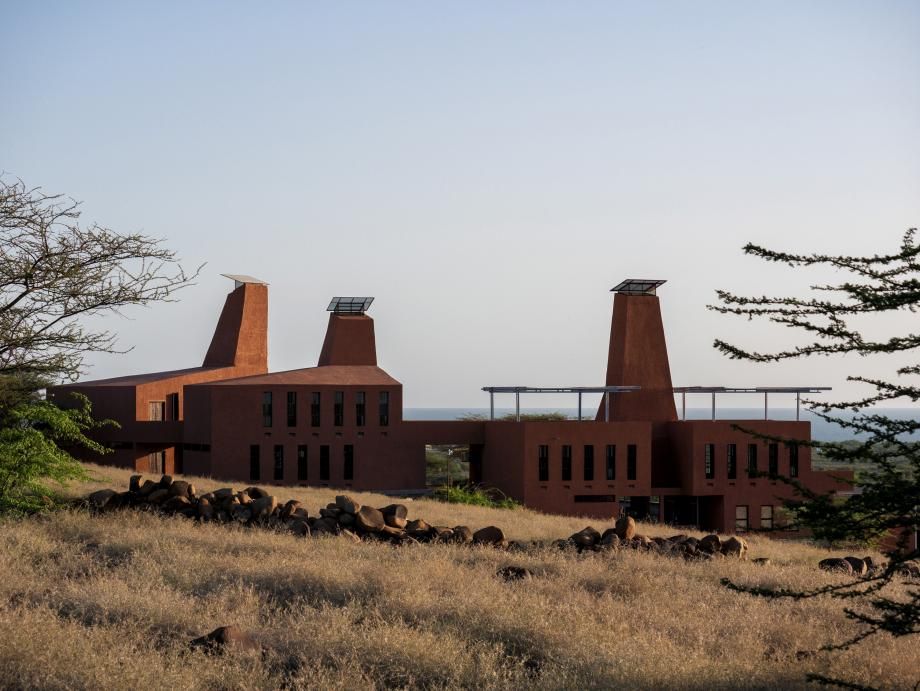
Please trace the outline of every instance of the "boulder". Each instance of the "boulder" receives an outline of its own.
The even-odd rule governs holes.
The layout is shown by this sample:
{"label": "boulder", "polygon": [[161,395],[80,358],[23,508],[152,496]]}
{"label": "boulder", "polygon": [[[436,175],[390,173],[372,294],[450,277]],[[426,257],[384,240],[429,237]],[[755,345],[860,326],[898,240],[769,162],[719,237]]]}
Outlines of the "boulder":
{"label": "boulder", "polygon": [[157,489],[150,493],[147,497],[148,502],[155,504],[159,504],[163,502],[168,498],[169,494],[169,490],[161,487],[162,488]]}
{"label": "boulder", "polygon": [[380,509],[381,513],[386,517],[393,516],[403,519],[407,519],[408,513],[408,508],[402,504],[391,504]]}
{"label": "boulder", "polygon": [[278,501],[274,496],[266,495],[253,500],[249,507],[252,512],[252,516],[254,520],[267,519],[278,506]]}
{"label": "boulder", "polygon": [[281,519],[287,521],[294,516],[296,510],[301,508],[301,502],[293,499],[285,503],[285,504],[281,511]]}
{"label": "boulder", "polygon": [[355,525],[356,519],[355,515],[343,512],[337,519],[339,524],[344,527],[351,527]]}
{"label": "boulder", "polygon": [[752,559],[752,563],[757,565],[766,566],[771,565],[771,558],[761,557],[759,558]]}
{"label": "boulder", "polygon": [[401,517],[395,514],[383,514],[385,519],[386,525],[395,528],[399,529],[403,529],[407,526],[407,521],[405,517]]}
{"label": "boulder", "polygon": [[863,559],[851,556],[848,556],[844,558],[850,565],[855,576],[865,576],[868,572],[869,568]]}
{"label": "boulder", "polygon": [[161,489],[159,483],[151,480],[145,480],[139,490],[139,494],[142,496],[148,496],[157,489]]}
{"label": "boulder", "polygon": [[745,558],[748,548],[746,541],[742,538],[738,536],[731,536],[722,543],[721,549],[721,553],[726,556],[732,556],[741,559]]}
{"label": "boulder", "polygon": [[320,516],[337,520],[344,512],[336,506],[332,506],[332,508],[327,507],[325,508],[321,508],[319,511]]}
{"label": "boulder", "polygon": [[427,535],[431,530],[431,526],[421,519],[408,521],[406,527],[406,531],[410,534],[416,537],[420,535]]}
{"label": "boulder", "polygon": [[259,498],[263,498],[269,496],[269,492],[263,488],[257,487],[248,487],[245,491],[248,496],[254,500]]}
{"label": "boulder", "polygon": [[338,534],[341,530],[337,523],[333,519],[321,517],[313,522],[313,523],[310,527],[312,533],[321,534],[321,533],[332,534]]}
{"label": "boulder", "polygon": [[614,528],[610,528],[605,530],[600,539],[599,544],[603,546],[608,546],[619,547],[619,538],[615,529]]}
{"label": "boulder", "polygon": [[142,475],[136,474],[138,475],[132,475],[129,480],[129,491],[134,492],[139,492],[141,485]]}
{"label": "boulder", "polygon": [[161,488],[169,488],[173,482],[173,478],[169,475],[163,474],[160,480],[159,484]]}
{"label": "boulder", "polygon": [[457,526],[453,528],[453,542],[460,544],[468,544],[473,542],[473,532],[468,526]]}
{"label": "boulder", "polygon": [[241,523],[248,523],[252,517],[252,512],[247,505],[237,504],[233,506],[230,512],[231,519]]}
{"label": "boulder", "polygon": [[827,558],[819,562],[818,567],[823,570],[851,575],[853,574],[853,569],[851,564],[846,559],[838,558]]}
{"label": "boulder", "polygon": [[666,539],[673,544],[678,544],[682,543],[688,539],[688,535],[684,534],[677,534]]}
{"label": "boulder", "polygon": [[515,566],[507,566],[499,569],[495,574],[506,581],[527,580],[533,579],[533,573],[527,568]]}
{"label": "boulder", "polygon": [[601,535],[597,530],[590,526],[588,526],[573,535],[569,538],[573,543],[581,547],[592,547],[599,543],[601,539]]}
{"label": "boulder", "polygon": [[213,518],[215,513],[215,508],[209,499],[203,497],[198,501],[197,508],[198,516],[203,520],[209,520]]}
{"label": "boulder", "polygon": [[96,509],[103,509],[117,494],[113,489],[100,489],[90,494],[88,500],[91,506]]}
{"label": "boulder", "polygon": [[169,488],[170,496],[176,496],[185,497],[189,496],[189,491],[190,485],[187,481],[177,480],[172,482]]}
{"label": "boulder", "polygon": [[287,526],[292,533],[299,536],[309,537],[311,533],[311,530],[306,519],[295,518],[288,521]]}
{"label": "boulder", "polygon": [[378,534],[387,536],[392,539],[396,541],[400,540],[406,535],[404,531],[390,526],[384,525]]}
{"label": "boulder", "polygon": [[699,542],[698,545],[698,550],[708,553],[712,553],[721,552],[722,543],[720,537],[715,534],[705,535]]}
{"label": "boulder", "polygon": [[252,503],[253,499],[246,490],[236,493],[235,498],[239,504],[246,505]]}
{"label": "boulder", "polygon": [[170,512],[179,512],[191,506],[190,500],[184,496],[172,496],[167,498],[163,505],[163,509]]}
{"label": "boulder", "polygon": [[344,512],[355,516],[361,509],[361,504],[347,495],[339,495],[335,497],[335,505]]}
{"label": "boulder", "polygon": [[355,514],[355,523],[358,528],[368,532],[379,532],[385,525],[385,521],[382,513],[378,510],[372,507],[364,506]]}
{"label": "boulder", "polygon": [[636,535],[636,525],[634,519],[629,516],[623,516],[617,520],[614,528],[617,536],[622,540],[630,540]]}
{"label": "boulder", "polygon": [[434,526],[432,530],[434,534],[433,536],[436,541],[443,542],[450,542],[453,538],[453,531],[451,528],[444,526]]}
{"label": "boulder", "polygon": [[227,500],[234,496],[235,492],[232,488],[221,488],[213,491],[214,498],[221,501]]}
{"label": "boulder", "polygon": [[499,528],[495,526],[488,526],[476,531],[473,535],[473,544],[480,544],[499,545],[505,541],[505,537],[503,531]]}
{"label": "boulder", "polygon": [[235,649],[243,651],[256,651],[261,650],[261,646],[252,635],[235,626],[218,627],[213,631],[190,642],[190,646],[195,649],[200,649],[206,652],[215,653],[221,653],[229,649]]}

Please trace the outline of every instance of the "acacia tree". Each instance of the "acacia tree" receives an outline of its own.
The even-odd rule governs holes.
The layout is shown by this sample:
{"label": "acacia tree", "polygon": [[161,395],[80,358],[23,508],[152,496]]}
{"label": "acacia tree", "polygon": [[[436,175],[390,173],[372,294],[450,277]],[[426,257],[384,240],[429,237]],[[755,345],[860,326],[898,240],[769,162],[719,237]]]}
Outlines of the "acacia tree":
{"label": "acacia tree", "polygon": [[[800,522],[811,529],[816,537],[835,542],[870,542],[894,533],[901,536],[888,554],[890,560],[886,568],[868,578],[802,592],[725,584],[740,591],[768,597],[804,598],[827,594],[850,601],[845,614],[861,627],[849,640],[824,646],[825,650],[845,649],[883,631],[898,637],[920,633],[920,588],[908,588],[907,599],[889,596],[888,587],[906,562],[920,556],[916,548],[908,547],[910,532],[920,526],[920,445],[914,436],[920,429],[918,419],[896,419],[873,405],[896,401],[916,403],[920,400],[920,362],[899,367],[888,380],[852,375],[846,379],[868,386],[872,391],[860,399],[829,404],[807,401],[814,414],[862,436],[857,443],[806,442],[834,463],[859,463],[869,469],[856,478],[857,492],[842,502],[813,492],[793,478],[779,478],[796,488],[796,499],[788,503]],[[770,353],[752,351],[717,338],[713,346],[731,358],[763,362],[853,353],[863,356],[916,352],[920,345],[920,334],[914,331],[917,319],[903,320],[907,331],[881,339],[866,338],[853,324],[863,316],[887,313],[915,314],[920,304],[920,252],[915,229],[907,230],[897,253],[862,257],[819,254],[804,255],[773,251],[754,244],[744,246],[744,253],[794,268],[822,266],[844,271],[846,279],[834,285],[814,285],[811,297],[748,297],[717,290],[720,304],[709,307],[717,312],[767,320],[806,334],[810,343]],[[852,688],[866,688],[843,680],[810,674],[811,680]]]}
{"label": "acacia tree", "polygon": [[86,328],[85,318],[116,313],[123,307],[171,300],[175,291],[190,284],[199,272],[185,273],[174,253],[163,246],[163,241],[137,233],[123,234],[97,224],[80,225],[80,203],[64,196],[28,187],[21,180],[7,181],[0,177],[0,390],[0,508],[34,509],[53,497],[45,480],[65,481],[81,476],[81,468],[62,446],[84,445],[102,451],[84,434],[99,424],[93,421],[86,399],[75,401],[75,407],[64,412],[42,398],[40,391],[51,384],[78,379],[85,354],[96,352],[119,353],[112,331]]}

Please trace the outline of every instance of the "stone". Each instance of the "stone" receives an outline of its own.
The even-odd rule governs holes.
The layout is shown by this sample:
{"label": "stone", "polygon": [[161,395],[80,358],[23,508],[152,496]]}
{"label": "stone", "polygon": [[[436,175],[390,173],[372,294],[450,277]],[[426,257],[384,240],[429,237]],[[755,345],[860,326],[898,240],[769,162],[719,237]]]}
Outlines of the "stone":
{"label": "stone", "polygon": [[678,534],[668,538],[667,537],[668,541],[674,544],[678,544],[682,543],[688,539],[688,535],[684,534]]}
{"label": "stone", "polygon": [[190,500],[184,496],[172,496],[167,498],[163,505],[164,510],[172,512],[178,512],[188,508],[191,504]]}
{"label": "stone", "polygon": [[710,553],[721,552],[722,543],[720,537],[715,534],[710,534],[701,539],[698,544],[698,548],[703,552]]}
{"label": "stone", "polygon": [[748,547],[744,539],[738,536],[733,536],[722,542],[721,553],[726,556],[733,556],[743,560],[746,555]]}
{"label": "stone", "polygon": [[473,544],[480,544],[499,545],[505,541],[505,537],[503,531],[499,528],[495,526],[488,526],[476,531],[473,535]]}
{"label": "stone", "polygon": [[288,521],[287,526],[292,533],[299,536],[309,537],[311,533],[311,530],[308,523],[305,519],[295,518]]}
{"label": "stone", "polygon": [[161,488],[169,488],[173,481],[173,478],[169,475],[163,474],[160,480],[159,484]]}
{"label": "stone", "polygon": [[629,516],[623,516],[616,521],[615,527],[615,531],[618,537],[622,540],[630,540],[636,535],[636,525],[634,519]]}
{"label": "stone", "polygon": [[169,487],[170,496],[176,496],[185,497],[189,496],[189,491],[190,485],[187,481],[177,480],[172,482],[172,483]]}
{"label": "stone", "polygon": [[426,535],[431,532],[431,526],[421,519],[408,521],[406,527],[406,531],[413,536]]}
{"label": "stone", "polygon": [[287,501],[281,509],[280,515],[282,520],[286,521],[291,518],[293,514],[296,509],[301,507],[301,503],[297,500],[292,499]]}
{"label": "stone", "polygon": [[141,485],[142,475],[132,475],[129,480],[129,491],[134,492],[139,492]]}
{"label": "stone", "polygon": [[614,528],[609,528],[602,533],[599,543],[603,546],[619,546],[619,538]]}
{"label": "stone", "polygon": [[145,480],[139,490],[139,494],[143,496],[148,496],[157,489],[161,489],[159,483],[151,480]]}
{"label": "stone", "polygon": [[244,491],[254,500],[260,498],[264,498],[269,496],[269,492],[266,490],[259,487],[249,487]]}
{"label": "stone", "polygon": [[344,512],[355,516],[361,509],[361,504],[347,495],[339,495],[335,497],[335,505]]}
{"label": "stone", "polygon": [[274,496],[266,495],[253,500],[249,507],[252,512],[253,519],[258,520],[268,518],[278,505],[278,501]]}
{"label": "stone", "polygon": [[527,580],[533,579],[533,573],[527,568],[515,566],[507,566],[499,569],[495,574],[506,581]]}
{"label": "stone", "polygon": [[851,575],[853,574],[852,566],[846,559],[838,558],[827,558],[819,562],[818,567],[823,570]]}
{"label": "stone", "polygon": [[90,494],[88,500],[91,506],[96,509],[103,509],[117,494],[113,489],[100,489]]}
{"label": "stone", "polygon": [[348,513],[343,512],[337,519],[339,524],[344,527],[351,527],[355,525],[356,519],[355,515]]}
{"label": "stone", "polygon": [[238,492],[235,496],[236,500],[241,504],[246,505],[252,503],[253,499],[245,489],[244,491]]}
{"label": "stone", "polygon": [[229,499],[234,496],[235,492],[232,488],[221,488],[213,491],[214,498],[218,500],[225,500]]}
{"label": "stone", "polygon": [[368,532],[378,532],[382,530],[385,525],[385,521],[382,513],[378,510],[372,507],[367,506],[363,506],[355,515],[357,527]]}
{"label": "stone", "polygon": [[386,517],[393,516],[406,520],[408,516],[408,508],[402,504],[391,504],[380,509],[381,513]]}
{"label": "stone", "polygon": [[215,653],[221,653],[229,649],[235,649],[243,651],[256,651],[261,650],[261,646],[252,635],[235,626],[218,627],[213,631],[190,642],[190,646],[195,649],[200,649],[206,652]]}
{"label": "stone", "polygon": [[168,498],[169,494],[169,490],[161,487],[160,489],[157,489],[150,493],[147,497],[148,502],[155,504],[159,504],[163,502]]}
{"label": "stone", "polygon": [[320,516],[337,520],[344,513],[337,506],[331,509],[327,507],[328,508],[321,508],[319,511]]}
{"label": "stone", "polygon": [[573,543],[581,547],[592,547],[599,543],[601,535],[597,530],[590,526],[588,526],[573,535],[569,538]]}
{"label": "stone", "polygon": [[404,531],[390,526],[384,525],[378,534],[387,536],[397,541],[402,539],[406,534]]}
{"label": "stone", "polygon": [[473,532],[468,526],[457,526],[453,528],[453,539],[452,541],[458,544],[470,544],[473,540]]}
{"label": "stone", "polygon": [[317,533],[338,534],[341,530],[338,525],[333,519],[322,517],[318,519],[310,526],[313,533]]}
{"label": "stone", "polygon": [[848,556],[844,558],[850,565],[855,576],[865,576],[868,572],[869,568],[863,559],[851,556]]}
{"label": "stone", "polygon": [[432,530],[434,534],[434,539],[439,542],[447,542],[452,541],[453,535],[453,531],[451,528],[444,526],[434,526]]}
{"label": "stone", "polygon": [[252,512],[247,505],[239,504],[235,504],[230,512],[231,518],[236,521],[242,523],[248,523],[252,517]]}
{"label": "stone", "polygon": [[772,563],[770,558],[762,557],[758,558],[752,559],[752,563],[763,566],[768,566]]}
{"label": "stone", "polygon": [[215,513],[215,508],[209,499],[203,497],[198,500],[197,508],[198,516],[203,520],[209,520],[213,518]]}
{"label": "stone", "polygon": [[401,517],[395,514],[384,514],[385,522],[387,526],[399,529],[405,529],[408,522],[405,517]]}

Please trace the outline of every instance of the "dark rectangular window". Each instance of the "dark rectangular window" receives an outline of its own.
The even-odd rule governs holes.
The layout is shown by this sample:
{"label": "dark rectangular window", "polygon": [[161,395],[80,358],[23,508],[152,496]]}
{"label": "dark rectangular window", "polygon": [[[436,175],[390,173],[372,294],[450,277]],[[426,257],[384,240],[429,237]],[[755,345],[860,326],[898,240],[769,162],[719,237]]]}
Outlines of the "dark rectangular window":
{"label": "dark rectangular window", "polygon": [[636,481],[637,469],[637,447],[634,443],[627,446],[627,480]]}
{"label": "dark rectangular window", "polygon": [[779,474],[778,453],[778,443],[770,443],[768,447],[768,471],[770,476],[774,477]]}
{"label": "dark rectangular window", "polygon": [[736,479],[737,475],[737,444],[727,444],[727,475],[728,479]]}
{"label": "dark rectangular window", "polygon": [[588,482],[593,481],[594,475],[594,445],[584,445],[584,466],[583,471],[584,481]]}
{"label": "dark rectangular window", "polygon": [[616,476],[616,445],[606,445],[606,478],[609,482],[615,480]]}
{"label": "dark rectangular window", "polygon": [[713,479],[715,474],[714,464],[715,446],[714,444],[705,444],[704,449],[704,471],[706,479]]}
{"label": "dark rectangular window", "polygon": [[757,453],[758,449],[756,444],[748,444],[747,459],[747,473],[749,478],[755,477],[758,471],[757,466]]}
{"label": "dark rectangular window", "polygon": [[355,397],[355,403],[356,425],[359,426],[364,426],[366,423],[366,392],[356,392]]}
{"label": "dark rectangular window", "polygon": [[297,450],[297,476],[298,482],[308,482],[308,447],[305,445],[298,445]]}
{"label": "dark rectangular window", "polygon": [[284,447],[281,445],[274,445],[274,468],[273,479],[276,481],[282,481],[284,478]]}
{"label": "dark rectangular window", "polygon": [[789,445],[789,475],[792,479],[798,477],[799,471],[799,445],[794,443]]}
{"label": "dark rectangular window", "polygon": [[166,396],[167,409],[168,419],[176,421],[180,419],[179,393],[171,393]]}
{"label": "dark rectangular window", "polygon": [[297,423],[297,396],[296,392],[287,392],[287,427],[295,427]]}
{"label": "dark rectangular window", "polygon": [[347,481],[353,480],[354,472],[354,446],[350,444],[346,444],[344,447],[344,463],[343,478]]}
{"label": "dark rectangular window", "polygon": [[344,391],[336,391],[334,394],[334,426],[343,426],[344,422]]}
{"label": "dark rectangular window", "polygon": [[330,447],[327,445],[320,445],[320,455],[319,466],[320,480],[327,482],[329,481],[330,471]]}
{"label": "dark rectangular window", "polygon": [[540,445],[538,453],[538,476],[540,482],[548,482],[549,478],[549,447],[546,445]]}
{"label": "dark rectangular window", "polygon": [[389,404],[390,396],[388,391],[381,391],[379,394],[379,426],[388,426],[389,422]]}
{"label": "dark rectangular window", "polygon": [[319,427],[321,423],[321,392],[311,392],[311,427]]}
{"label": "dark rectangular window", "polygon": [[272,392],[263,392],[262,405],[263,427],[272,427],[273,422],[272,399]]}
{"label": "dark rectangular window", "polygon": [[572,477],[572,449],[571,445],[562,445],[562,481],[566,482],[570,482]]}
{"label": "dark rectangular window", "polygon": [[574,495],[574,503],[611,503],[616,502],[616,495]]}
{"label": "dark rectangular window", "polygon": [[250,481],[255,482],[260,481],[260,445],[250,445]]}

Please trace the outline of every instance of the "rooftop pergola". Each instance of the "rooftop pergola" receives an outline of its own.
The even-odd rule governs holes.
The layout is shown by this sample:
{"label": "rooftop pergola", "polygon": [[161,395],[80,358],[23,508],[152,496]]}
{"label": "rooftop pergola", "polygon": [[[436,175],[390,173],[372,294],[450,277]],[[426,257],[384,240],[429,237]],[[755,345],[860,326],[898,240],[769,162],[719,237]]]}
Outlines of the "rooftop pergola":
{"label": "rooftop pergola", "polygon": [[586,393],[600,393],[604,395],[605,409],[605,421],[609,421],[609,406],[610,394],[623,393],[640,390],[640,386],[614,386],[592,387],[538,387],[516,386],[499,386],[495,387],[485,387],[481,390],[490,393],[490,419],[494,421],[494,394],[499,393],[515,393],[515,414],[517,421],[520,421],[520,394],[525,393],[576,393],[578,398],[578,420],[582,421],[582,395]]}
{"label": "rooftop pergola", "polygon": [[689,387],[674,387],[673,392],[681,394],[682,404],[682,419],[686,419],[686,397],[687,393],[696,394],[711,394],[712,419],[715,420],[716,400],[716,394],[726,393],[731,394],[764,394],[764,419],[768,419],[768,397],[770,393],[787,393],[796,395],[796,420],[800,420],[800,413],[801,393],[819,393],[832,390],[832,387],[805,386],[801,387],[755,387],[691,386]]}

